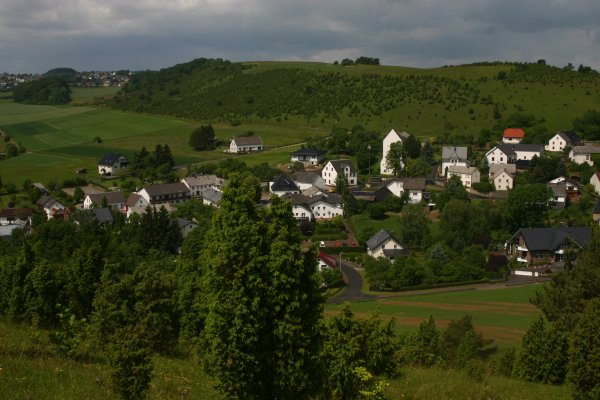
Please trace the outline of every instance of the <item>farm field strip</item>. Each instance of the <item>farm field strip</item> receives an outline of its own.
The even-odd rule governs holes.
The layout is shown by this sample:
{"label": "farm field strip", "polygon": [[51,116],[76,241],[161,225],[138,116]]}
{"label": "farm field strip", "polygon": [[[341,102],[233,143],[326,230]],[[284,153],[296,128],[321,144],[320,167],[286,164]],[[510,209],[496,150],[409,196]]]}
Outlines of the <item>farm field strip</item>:
{"label": "farm field strip", "polygon": [[[448,325],[451,319],[458,319],[468,314],[472,316],[475,327],[487,337],[494,339],[499,343],[506,344],[517,344],[532,321],[541,312],[528,301],[540,286],[536,285],[523,286],[489,290],[470,290],[451,292],[432,293],[380,298],[375,300],[352,303],[350,308],[357,316],[367,318],[370,313],[376,311],[384,318],[394,318],[397,322],[399,332],[409,332],[431,315],[435,318],[438,328],[443,328]],[[340,306],[328,305],[325,310],[326,315],[331,315],[337,312]]]}

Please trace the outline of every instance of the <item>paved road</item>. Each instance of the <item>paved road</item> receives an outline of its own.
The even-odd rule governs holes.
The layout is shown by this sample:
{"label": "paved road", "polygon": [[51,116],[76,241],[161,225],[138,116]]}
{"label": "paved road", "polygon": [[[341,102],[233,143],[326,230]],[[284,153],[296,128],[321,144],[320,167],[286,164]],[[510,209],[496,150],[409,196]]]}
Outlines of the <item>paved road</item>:
{"label": "paved road", "polygon": [[[327,299],[327,303],[335,304],[339,303],[360,301],[373,299],[377,296],[362,293],[363,280],[361,276],[350,263],[342,259],[342,265],[341,269],[344,275],[344,279],[347,285],[347,289],[338,295]],[[339,266],[339,257],[334,256],[338,262]]]}
{"label": "paved road", "polygon": [[[363,281],[362,276],[355,270],[355,264],[342,260],[342,271],[344,274],[344,279],[347,285],[347,289],[340,294],[327,299],[327,303],[332,304],[379,299],[385,298],[406,296],[414,294],[475,290],[489,290],[500,289],[518,285],[539,284],[548,282],[551,278],[541,277],[511,276],[507,281],[491,283],[485,283],[457,286],[400,292],[392,292],[375,295],[362,293]],[[339,264],[339,257],[333,256],[337,259]]]}

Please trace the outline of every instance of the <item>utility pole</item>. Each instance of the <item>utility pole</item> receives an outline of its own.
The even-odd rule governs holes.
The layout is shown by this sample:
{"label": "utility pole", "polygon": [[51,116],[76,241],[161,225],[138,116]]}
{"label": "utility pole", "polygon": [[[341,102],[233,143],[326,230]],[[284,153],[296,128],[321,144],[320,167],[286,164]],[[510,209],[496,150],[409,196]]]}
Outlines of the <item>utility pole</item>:
{"label": "utility pole", "polygon": [[369,166],[368,176],[367,187],[370,187],[371,173],[371,146],[369,143],[368,148]]}

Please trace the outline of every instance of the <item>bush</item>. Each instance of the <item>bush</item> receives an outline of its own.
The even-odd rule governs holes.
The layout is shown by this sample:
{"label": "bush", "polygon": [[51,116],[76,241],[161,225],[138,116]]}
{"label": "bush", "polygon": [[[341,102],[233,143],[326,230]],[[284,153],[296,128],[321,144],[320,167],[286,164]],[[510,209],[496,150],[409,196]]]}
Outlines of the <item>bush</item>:
{"label": "bush", "polygon": [[472,184],[472,187],[476,190],[485,193],[487,193],[493,190],[493,186],[490,182],[486,181],[482,181],[480,182],[476,182]]}

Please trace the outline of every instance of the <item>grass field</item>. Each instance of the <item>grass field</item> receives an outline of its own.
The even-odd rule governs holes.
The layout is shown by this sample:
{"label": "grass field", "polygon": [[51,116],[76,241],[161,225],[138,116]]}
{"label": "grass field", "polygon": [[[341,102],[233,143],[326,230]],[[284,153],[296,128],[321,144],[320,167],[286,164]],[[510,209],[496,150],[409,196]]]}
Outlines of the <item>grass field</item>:
{"label": "grass field", "polygon": [[[365,316],[376,310],[383,316],[387,318],[395,318],[400,332],[407,332],[415,328],[422,320],[427,318],[432,314],[435,319],[438,327],[445,327],[451,319],[458,319],[467,314],[473,316],[473,322],[477,329],[483,333],[485,337],[494,339],[500,345],[514,345],[518,344],[532,320],[539,314],[539,310],[528,301],[533,296],[539,285],[526,285],[499,289],[481,290],[471,290],[459,289],[455,291],[406,295],[353,303],[352,310],[359,316]],[[335,313],[340,306],[329,305],[326,309],[327,314]]]}
{"label": "grass field", "polygon": [[[114,398],[110,388],[110,370],[102,353],[95,352],[83,343],[81,350],[82,357],[74,359],[62,359],[53,353],[47,341],[47,332],[28,326],[12,324],[0,319],[0,398],[20,400],[42,398],[50,400]],[[450,318],[459,318],[467,313],[472,315],[476,328],[501,345],[514,344],[531,320],[538,313],[527,303],[537,286],[524,286],[505,289],[414,295],[367,302],[354,303],[351,308],[360,317],[378,309],[384,317],[394,317],[399,323],[401,333],[413,330],[422,319],[434,314],[439,327],[445,325]],[[569,386],[555,386],[529,383],[486,374],[483,380],[473,380],[466,373],[445,368],[422,369],[402,367],[400,377],[387,380],[390,385],[386,392],[387,399],[424,399],[441,400],[452,399],[537,400],[570,398]],[[169,358],[156,356],[153,363],[155,370],[148,399],[216,399],[221,398],[213,389],[213,382],[204,372],[199,362],[190,358]],[[326,306],[326,316],[336,312],[339,306]]]}
{"label": "grass field", "polygon": [[[107,152],[118,152],[130,157],[143,146],[151,150],[158,144],[169,144],[177,164],[182,165],[234,157],[223,152],[223,148],[207,152],[194,152],[188,144],[190,133],[203,123],[170,118],[79,106],[40,106],[6,103],[0,105],[0,129],[27,149],[27,154],[4,160],[0,164],[0,175],[5,183],[13,183],[19,186],[26,178],[46,183],[51,180],[59,181],[75,176],[75,169],[86,168],[91,176],[96,176],[97,161]],[[297,144],[305,141],[307,136],[326,136],[328,129],[298,121],[286,121],[278,124],[250,123],[234,126],[224,123],[213,123],[216,135],[226,143],[233,137],[251,131],[262,138],[267,150],[263,153],[240,156],[250,165],[266,162],[275,165],[289,161],[289,153],[298,148]],[[90,97],[104,94],[103,88],[82,89],[76,88],[80,98],[86,97],[85,91],[91,90]],[[95,136],[102,138],[102,143],[94,144]]]}

